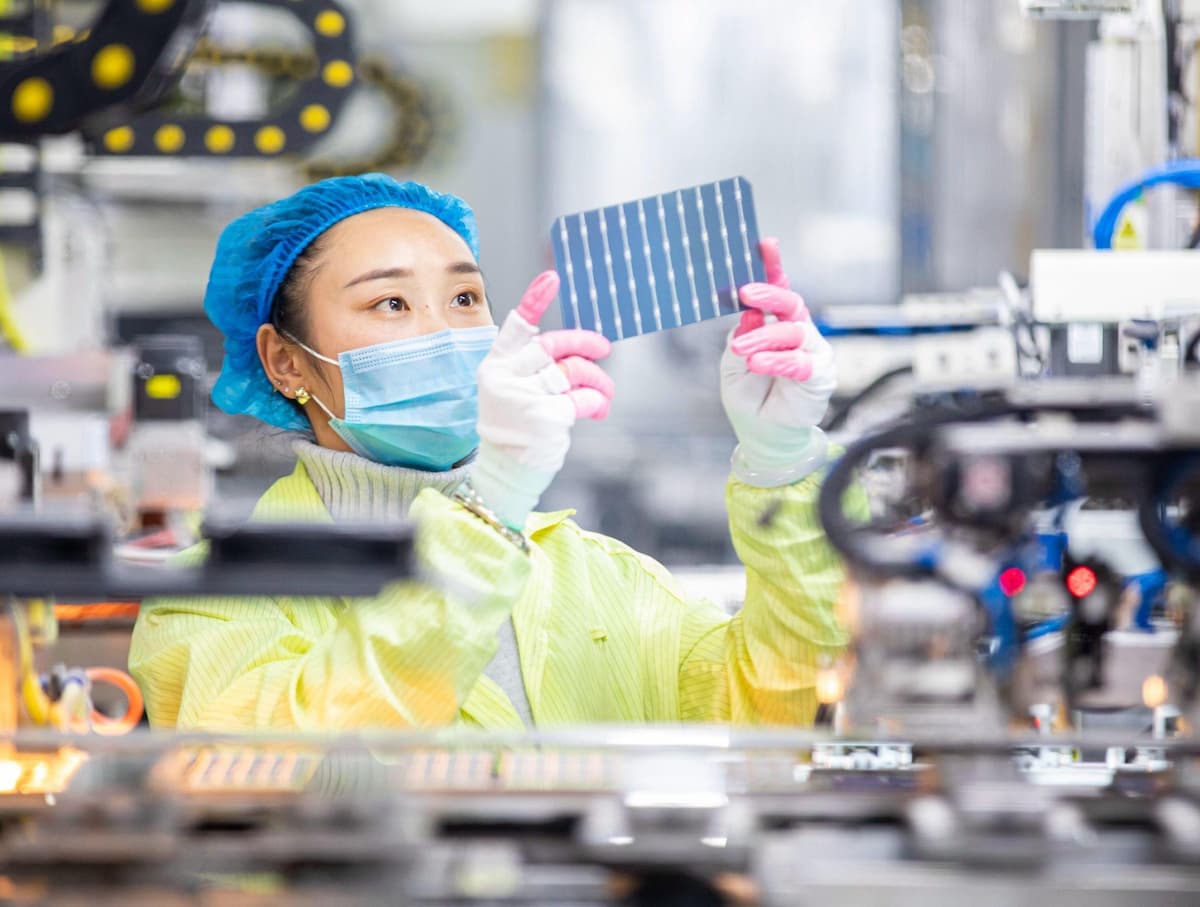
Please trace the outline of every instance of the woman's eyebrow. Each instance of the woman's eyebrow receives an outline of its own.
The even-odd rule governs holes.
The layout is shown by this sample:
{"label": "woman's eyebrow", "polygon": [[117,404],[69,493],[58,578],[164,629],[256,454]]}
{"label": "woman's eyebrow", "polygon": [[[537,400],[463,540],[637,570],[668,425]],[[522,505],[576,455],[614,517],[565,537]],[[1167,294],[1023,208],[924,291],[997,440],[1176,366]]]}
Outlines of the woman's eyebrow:
{"label": "woman's eyebrow", "polygon": [[[345,289],[361,283],[375,280],[413,277],[412,269],[401,267],[392,267],[372,270],[359,275],[346,284]],[[448,273],[457,274],[482,274],[481,270],[476,263],[467,261],[450,263],[446,269]]]}
{"label": "woman's eyebrow", "polygon": [[411,269],[400,267],[394,267],[392,268],[376,269],[362,274],[356,277],[346,284],[345,289],[363,282],[375,280],[403,277],[410,277],[414,275]]}

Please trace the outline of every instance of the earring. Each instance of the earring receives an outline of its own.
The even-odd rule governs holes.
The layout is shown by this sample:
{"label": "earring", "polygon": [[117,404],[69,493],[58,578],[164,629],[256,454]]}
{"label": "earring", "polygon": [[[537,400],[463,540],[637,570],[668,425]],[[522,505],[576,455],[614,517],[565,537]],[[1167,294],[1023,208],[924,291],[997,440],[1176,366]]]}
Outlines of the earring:
{"label": "earring", "polygon": [[302,406],[306,406],[310,399],[310,396],[306,389],[302,386],[297,389],[295,400]]}

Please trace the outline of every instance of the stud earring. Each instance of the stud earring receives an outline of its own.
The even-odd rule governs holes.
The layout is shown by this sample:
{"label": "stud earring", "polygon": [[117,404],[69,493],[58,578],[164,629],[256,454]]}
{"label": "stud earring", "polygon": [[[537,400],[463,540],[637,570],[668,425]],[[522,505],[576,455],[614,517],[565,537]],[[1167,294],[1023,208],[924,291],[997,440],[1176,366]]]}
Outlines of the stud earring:
{"label": "stud earring", "polygon": [[295,400],[302,406],[306,406],[310,399],[310,395],[302,385],[301,387],[297,389]]}

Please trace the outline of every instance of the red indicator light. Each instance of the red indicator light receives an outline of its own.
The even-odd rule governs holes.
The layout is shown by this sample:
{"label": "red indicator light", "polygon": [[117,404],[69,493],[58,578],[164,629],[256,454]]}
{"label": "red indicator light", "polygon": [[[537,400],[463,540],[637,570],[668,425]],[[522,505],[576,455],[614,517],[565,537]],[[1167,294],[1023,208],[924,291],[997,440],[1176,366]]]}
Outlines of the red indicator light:
{"label": "red indicator light", "polygon": [[1026,584],[1026,575],[1020,568],[1012,567],[1003,571],[1000,575],[998,581],[1001,590],[1007,597],[1012,597],[1020,593],[1024,588]]}
{"label": "red indicator light", "polygon": [[1071,570],[1066,579],[1066,585],[1068,590],[1074,597],[1082,599],[1091,594],[1095,589],[1098,583],[1095,571],[1086,566],[1078,566]]}

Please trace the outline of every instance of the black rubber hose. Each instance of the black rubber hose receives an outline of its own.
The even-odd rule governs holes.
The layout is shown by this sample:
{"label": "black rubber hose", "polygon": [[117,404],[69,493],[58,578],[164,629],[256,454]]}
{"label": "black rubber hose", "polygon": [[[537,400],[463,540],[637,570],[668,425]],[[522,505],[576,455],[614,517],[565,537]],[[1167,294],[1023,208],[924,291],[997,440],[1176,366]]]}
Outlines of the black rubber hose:
{"label": "black rubber hose", "polygon": [[[902,556],[886,557],[886,549],[895,545],[887,538],[852,525],[846,520],[843,504],[844,497],[855,480],[856,471],[874,451],[894,447],[915,447],[928,439],[930,432],[943,425],[971,421],[984,416],[941,415],[934,417],[927,417],[887,428],[853,442],[830,468],[823,482],[818,499],[818,515],[829,542],[850,565],[866,573],[888,577],[913,577],[927,575],[932,571],[930,565],[914,562],[907,548]],[[996,416],[1012,412],[1007,408],[996,412]]]}
{"label": "black rubber hose", "polygon": [[[1071,411],[1072,407],[1061,405],[1014,405],[1006,402],[988,405],[971,412],[939,413],[890,427],[863,437],[847,446],[842,456],[832,464],[822,485],[818,500],[818,515],[829,542],[850,565],[864,572],[885,577],[911,577],[931,575],[936,565],[912,561],[912,551],[906,546],[891,557],[887,556],[888,548],[897,549],[895,543],[883,536],[847,522],[842,501],[854,482],[857,469],[876,451],[892,447],[916,448],[928,441],[932,432],[947,425],[972,423],[1001,418],[1031,416],[1039,413]],[[1135,406],[1116,406],[1109,415],[1145,415],[1145,411]],[[1139,510],[1143,509],[1150,494],[1140,495]]]}
{"label": "black rubber hose", "polygon": [[[1197,356],[1198,347],[1200,347],[1200,330],[1197,330],[1189,340],[1185,348],[1183,360],[1185,366],[1198,364],[1200,361]],[[1197,231],[1200,232],[1200,227]]]}
{"label": "black rubber hose", "polygon": [[1139,525],[1146,541],[1168,571],[1177,570],[1192,579],[1200,578],[1200,561],[1180,550],[1171,540],[1169,529],[1164,518],[1164,512],[1169,494],[1185,479],[1200,472],[1200,461],[1189,457],[1189,462],[1183,463],[1176,468],[1156,471],[1157,475],[1166,475],[1162,483],[1155,483],[1152,477],[1146,486],[1142,488],[1138,496],[1138,515]]}
{"label": "black rubber hose", "polygon": [[830,416],[825,426],[826,431],[835,431],[841,428],[855,408],[874,395],[881,389],[897,378],[905,375],[912,374],[913,368],[910,364],[892,369],[879,375],[862,389],[839,405]]}

